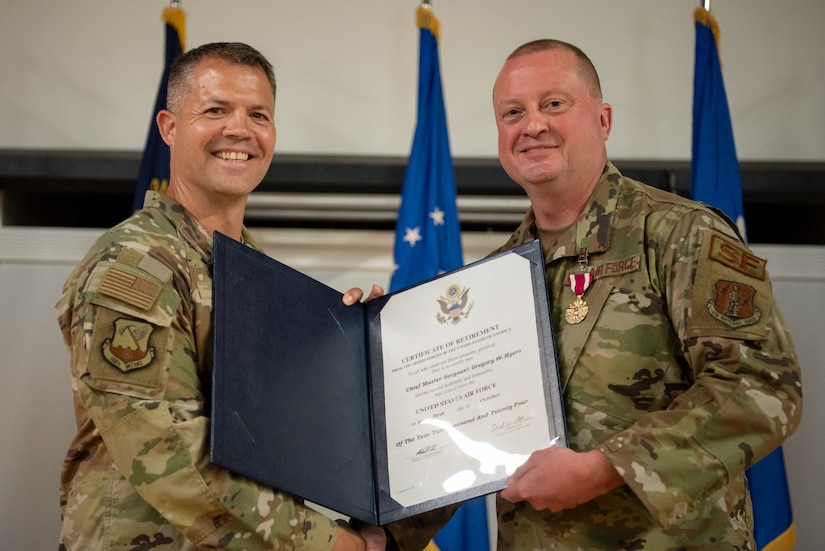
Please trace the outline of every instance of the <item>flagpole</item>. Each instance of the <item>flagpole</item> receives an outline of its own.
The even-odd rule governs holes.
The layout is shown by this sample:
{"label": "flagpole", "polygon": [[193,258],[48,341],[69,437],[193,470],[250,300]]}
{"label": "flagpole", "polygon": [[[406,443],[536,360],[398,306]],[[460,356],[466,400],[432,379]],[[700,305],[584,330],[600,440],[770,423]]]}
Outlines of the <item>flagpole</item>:
{"label": "flagpole", "polygon": [[711,0],[703,0],[702,4],[704,8],[706,11],[710,11],[711,7]]}
{"label": "flagpole", "polygon": [[149,127],[147,139],[137,177],[136,186],[132,207],[136,211],[143,206],[146,192],[150,189],[154,191],[165,192],[168,187],[170,175],[169,147],[162,141],[157,126],[154,122],[158,112],[167,107],[167,93],[166,89],[170,67],[174,60],[185,51],[185,13],[179,0],[173,0],[168,7],[163,8],[161,19],[164,23],[165,33],[165,44],[164,67],[161,77],[152,118]]}

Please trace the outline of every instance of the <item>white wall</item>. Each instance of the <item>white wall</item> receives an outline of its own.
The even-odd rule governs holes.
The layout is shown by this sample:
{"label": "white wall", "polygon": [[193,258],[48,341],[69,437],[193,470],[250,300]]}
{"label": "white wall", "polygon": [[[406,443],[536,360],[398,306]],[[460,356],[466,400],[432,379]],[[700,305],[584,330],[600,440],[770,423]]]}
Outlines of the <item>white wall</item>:
{"label": "white wall", "polygon": [[[495,157],[496,141],[490,104],[492,83],[506,54],[529,39],[551,36],[577,43],[590,55],[601,74],[606,100],[614,105],[614,132],[608,144],[612,158],[690,158],[694,34],[693,11],[700,1],[616,0],[433,0],[435,11],[442,23],[442,69],[453,155]],[[242,40],[257,47],[274,62],[279,80],[277,151],[285,153],[407,155],[415,122],[418,38],[413,19],[418,0],[384,0],[336,1],[184,0],[189,47],[216,40]],[[45,0],[34,2],[4,1],[0,27],[0,148],[30,148],[142,150],[160,76],[163,54],[162,0]],[[722,29],[721,53],[739,155],[742,160],[825,160],[825,39],[825,3],[820,0],[713,0],[712,7]]]}
{"label": "white wall", "polygon": [[0,485],[0,531],[4,534],[2,548],[7,549],[56,549],[59,526],[58,503],[58,487],[60,467],[74,429],[73,411],[66,351],[52,313],[62,283],[72,266],[19,264],[0,261],[0,391]]}
{"label": "white wall", "polygon": [[[74,430],[70,392],[68,360],[55,320],[53,307],[65,277],[101,230],[0,228],[0,407],[0,528],[4,549],[53,549],[59,532],[57,493],[59,468]],[[825,371],[819,368],[825,363],[825,347],[822,343],[822,313],[825,309],[825,247],[755,245],[755,252],[767,258],[776,294],[794,336],[802,366],[805,398],[801,429],[786,442],[784,449],[798,535],[797,551],[821,550],[821,520],[825,515],[825,471],[820,467],[825,453],[825,442],[821,437],[821,421],[825,416]],[[386,285],[392,268],[391,251],[394,236],[389,232],[294,230],[256,230],[256,237],[269,254],[341,291],[353,286],[365,287],[374,282]],[[465,262],[474,261],[505,241],[505,235],[464,233]]]}

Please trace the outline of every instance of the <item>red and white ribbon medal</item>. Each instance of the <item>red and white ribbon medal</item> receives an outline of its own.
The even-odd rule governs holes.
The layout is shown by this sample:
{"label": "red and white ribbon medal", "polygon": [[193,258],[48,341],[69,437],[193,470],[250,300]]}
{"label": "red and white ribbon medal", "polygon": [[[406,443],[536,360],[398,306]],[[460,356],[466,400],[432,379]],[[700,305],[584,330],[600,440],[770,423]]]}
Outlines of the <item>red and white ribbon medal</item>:
{"label": "red and white ribbon medal", "polygon": [[569,284],[574,293],[576,298],[567,309],[565,313],[565,318],[569,324],[577,324],[584,320],[588,314],[589,308],[583,297],[584,293],[589,287],[593,278],[587,267],[587,253],[586,249],[581,249],[579,257],[579,270],[568,275]]}

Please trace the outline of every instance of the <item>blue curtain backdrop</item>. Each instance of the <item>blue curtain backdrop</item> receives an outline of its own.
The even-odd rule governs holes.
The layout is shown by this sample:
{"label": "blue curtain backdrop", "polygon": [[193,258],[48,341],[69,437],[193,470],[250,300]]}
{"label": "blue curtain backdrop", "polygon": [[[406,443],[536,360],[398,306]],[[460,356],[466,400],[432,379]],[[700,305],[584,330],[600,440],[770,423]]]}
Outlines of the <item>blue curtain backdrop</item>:
{"label": "blue curtain backdrop", "polygon": [[[691,180],[691,192],[692,198],[717,207],[736,222],[745,238],[745,229],[741,182],[729,109],[724,86],[718,49],[718,25],[709,11],[699,8],[695,12],[696,43],[695,55]],[[781,446],[747,471],[754,513],[755,538],[760,551],[785,551],[793,549],[795,537],[790,499]]]}
{"label": "blue curtain backdrop", "polygon": [[185,42],[185,13],[181,8],[168,7],[163,10],[163,19],[165,23],[165,49],[164,68],[141,162],[133,203],[132,210],[137,210],[142,207],[146,191],[150,189],[157,191],[166,191],[170,175],[170,153],[169,148],[161,138],[155,121],[155,117],[159,111],[167,107],[167,86],[170,67],[173,61],[183,53]]}
{"label": "blue curtain backdrop", "polygon": [[[440,273],[456,269],[464,265],[456,203],[456,191],[448,135],[440,72],[438,48],[439,23],[429,6],[420,6],[417,11],[417,21],[419,29],[419,68],[417,125],[403,185],[402,198],[397,221],[394,254],[396,268],[391,280],[390,290],[394,291],[434,277]],[[486,551],[489,547],[487,524],[486,502],[483,497],[465,503],[428,546],[429,550],[452,551]]]}

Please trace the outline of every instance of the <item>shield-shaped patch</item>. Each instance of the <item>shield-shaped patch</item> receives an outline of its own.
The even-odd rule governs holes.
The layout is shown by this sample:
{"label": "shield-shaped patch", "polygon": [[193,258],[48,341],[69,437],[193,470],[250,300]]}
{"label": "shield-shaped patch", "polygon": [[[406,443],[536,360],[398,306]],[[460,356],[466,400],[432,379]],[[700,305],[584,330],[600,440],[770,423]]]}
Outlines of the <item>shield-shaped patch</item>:
{"label": "shield-shaped patch", "polygon": [[751,286],[743,283],[725,280],[718,280],[715,284],[715,298],[707,303],[707,307],[711,316],[731,327],[736,328],[756,324],[761,317],[761,311],[755,307],[754,301],[756,290]]}
{"label": "shield-shaped patch", "polygon": [[149,339],[154,328],[150,323],[138,320],[120,318],[114,321],[114,331],[112,337],[105,340],[102,346],[102,352],[107,361],[124,372],[144,367],[150,364],[154,358],[155,354],[154,348],[149,346]]}

